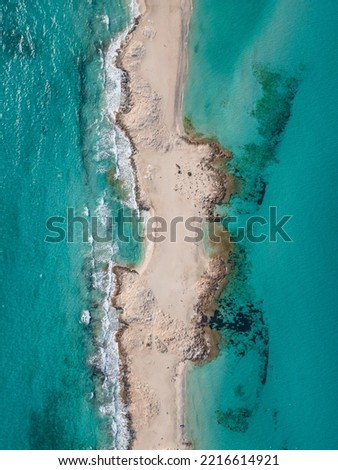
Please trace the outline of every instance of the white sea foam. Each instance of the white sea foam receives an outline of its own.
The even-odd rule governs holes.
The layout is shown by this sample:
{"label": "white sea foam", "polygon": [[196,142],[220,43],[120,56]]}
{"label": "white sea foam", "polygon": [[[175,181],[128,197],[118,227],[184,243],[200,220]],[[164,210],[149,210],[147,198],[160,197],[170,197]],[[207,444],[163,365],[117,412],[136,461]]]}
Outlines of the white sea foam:
{"label": "white sea foam", "polygon": [[[112,259],[117,249],[116,244],[106,243],[96,243],[92,241],[90,249],[89,261],[92,271],[92,286],[100,295],[100,329],[95,331],[95,342],[97,346],[95,355],[90,359],[90,363],[95,364],[104,375],[104,381],[102,390],[104,398],[104,404],[100,406],[100,412],[110,419],[112,436],[112,440],[111,447],[125,450],[128,446],[129,440],[129,433],[126,424],[126,413],[125,408],[120,398],[119,367],[119,361],[118,346],[115,340],[115,335],[118,328],[118,318],[115,310],[111,305],[111,299],[115,286],[115,282],[114,275],[112,271],[113,265]],[[109,210],[108,204],[105,201],[106,195],[104,192],[98,201],[95,214],[98,218],[100,228],[104,227]],[[82,320],[85,324],[92,318],[89,310],[82,312]],[[106,265],[104,270],[102,265]]]}
{"label": "white sea foam", "polygon": [[[106,76],[105,89],[107,108],[110,118],[116,125],[116,115],[120,108],[122,96],[122,81],[124,72],[116,66],[116,62],[117,56],[122,44],[131,28],[135,19],[139,14],[139,12],[136,0],[133,0],[130,5],[132,21],[124,31],[118,34],[109,46],[105,59],[105,74]],[[111,143],[113,151],[117,159],[117,176],[130,191],[129,197],[125,202],[132,208],[137,210],[137,206],[135,192],[135,181],[130,159],[132,155],[132,149],[131,144],[124,131],[117,126],[115,126],[110,136]]]}
{"label": "white sea foam", "polygon": [[[99,411],[110,419],[113,438],[112,447],[120,449],[127,449],[130,439],[130,434],[127,423],[127,410],[120,397],[120,388],[119,371],[120,361],[118,347],[115,337],[119,326],[118,316],[116,310],[111,304],[111,300],[115,287],[115,277],[113,271],[113,258],[118,249],[117,243],[97,243],[91,238],[89,263],[92,271],[92,286],[100,296],[100,319],[101,327],[95,339],[98,346],[96,354],[91,360],[103,373],[105,378],[103,385],[104,402]],[[132,21],[124,31],[117,35],[111,43],[104,59],[105,83],[105,108],[102,115],[102,119],[108,118],[112,124],[108,130],[104,127],[100,135],[94,158],[98,163],[96,170],[99,174],[105,171],[105,162],[114,154],[117,166],[116,177],[122,180],[124,187],[128,189],[129,195],[125,202],[129,207],[138,210],[135,194],[135,182],[130,160],[132,153],[131,145],[126,135],[116,124],[116,115],[121,105],[123,72],[116,65],[117,53],[139,13],[136,0],[132,0],[130,7]],[[111,197],[109,191],[105,190],[97,200],[95,214],[98,219],[98,228],[100,233],[104,234],[107,227],[107,217],[111,216]],[[82,313],[82,318],[86,321],[91,318],[90,312]]]}
{"label": "white sea foam", "polygon": [[108,26],[109,26],[110,22],[109,16],[107,15],[103,15],[102,18],[102,22]]}
{"label": "white sea foam", "polygon": [[[127,425],[125,407],[120,398],[119,365],[119,359],[118,346],[115,340],[115,336],[119,326],[117,313],[111,304],[111,300],[115,287],[115,278],[112,270],[113,266],[113,258],[118,248],[116,243],[97,243],[93,240],[91,244],[90,264],[92,268],[92,286],[100,295],[100,319],[101,329],[97,332],[96,343],[98,346],[95,356],[92,360],[95,364],[101,370],[105,377],[103,385],[104,403],[100,408],[100,412],[105,416],[109,417],[111,426],[113,448],[124,449],[128,447],[130,437]],[[108,191],[104,190],[98,199],[96,204],[95,215],[98,221],[98,230],[103,233],[107,227],[107,218],[111,215],[110,196]]]}
{"label": "white sea foam", "polygon": [[83,312],[82,310],[81,318],[81,322],[84,324],[88,325],[90,323],[91,317],[89,310],[84,310]]}

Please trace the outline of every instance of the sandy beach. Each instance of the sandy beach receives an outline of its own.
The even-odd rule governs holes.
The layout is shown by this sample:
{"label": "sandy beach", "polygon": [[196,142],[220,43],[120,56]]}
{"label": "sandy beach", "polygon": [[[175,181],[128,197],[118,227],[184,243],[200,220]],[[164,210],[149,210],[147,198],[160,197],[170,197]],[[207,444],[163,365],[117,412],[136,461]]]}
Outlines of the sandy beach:
{"label": "sandy beach", "polygon": [[[123,385],[123,398],[127,404],[132,432],[132,449],[180,449],[189,446],[184,434],[184,389],[186,365],[191,361],[203,361],[215,352],[217,340],[205,324],[205,318],[219,289],[223,284],[227,269],[227,257],[216,252],[211,258],[206,252],[204,242],[188,242],[184,239],[187,233],[183,223],[176,225],[176,242],[171,241],[169,236],[162,242],[147,242],[146,255],[142,265],[133,270],[123,267],[115,267],[117,287],[112,303],[120,312],[121,328],[117,336],[121,358],[121,378]],[[139,206],[150,214],[163,217],[169,223],[176,217],[198,217],[211,218],[214,204],[224,200],[226,181],[212,165],[212,161],[217,157],[215,147],[206,143],[192,144],[183,133],[182,99],[187,66],[187,37],[192,5],[191,0],[171,0],[167,2],[156,0],[139,0],[140,16],[124,44],[118,59],[119,65],[128,73],[127,102],[117,120],[130,138],[135,149],[133,159]]]}

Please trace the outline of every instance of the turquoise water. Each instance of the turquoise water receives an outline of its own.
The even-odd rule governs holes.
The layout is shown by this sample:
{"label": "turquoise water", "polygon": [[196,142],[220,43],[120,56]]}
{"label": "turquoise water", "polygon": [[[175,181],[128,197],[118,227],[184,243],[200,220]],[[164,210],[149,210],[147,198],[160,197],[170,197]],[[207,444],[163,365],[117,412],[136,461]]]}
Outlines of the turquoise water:
{"label": "turquoise water", "polygon": [[[0,449],[77,449],[123,447],[127,439],[123,427],[123,408],[118,399],[117,367],[118,361],[114,332],[117,326],[116,314],[108,302],[113,286],[111,268],[114,257],[130,262],[136,262],[140,254],[135,247],[121,249],[113,242],[97,244],[91,239],[86,243],[80,243],[80,231],[76,228],[75,243],[46,243],[46,220],[53,216],[65,217],[67,208],[73,208],[77,216],[98,215],[100,230],[105,228],[105,215],[113,213],[123,206],[114,174],[124,172],[119,168],[118,155],[130,151],[127,140],[111,123],[107,109],[113,110],[119,100],[120,75],[111,66],[113,51],[107,49],[115,34],[127,27],[130,15],[128,4],[124,0],[86,2],[79,0],[50,0],[42,3],[36,0],[9,0],[3,4],[3,53],[1,58],[3,75],[3,171],[2,198],[4,202],[2,284],[2,321],[0,347],[1,356]],[[131,200],[129,211],[133,214],[133,204]]]}
{"label": "turquoise water", "polygon": [[233,197],[226,211],[232,215],[238,215],[241,223],[253,214],[267,217],[271,206],[277,206],[279,216],[290,214],[292,218],[285,227],[294,242],[243,243],[236,245],[232,258],[232,274],[210,325],[220,330],[223,340],[220,357],[205,366],[191,368],[188,377],[187,404],[188,435],[196,448],[215,449],[338,449],[338,368],[337,364],[338,350],[336,338],[338,327],[335,286],[338,273],[338,252],[336,239],[338,214],[335,192],[338,176],[337,150],[338,144],[338,93],[336,85],[338,62],[336,51],[338,7],[336,2],[278,0],[256,2],[214,1],[212,9],[206,0],[196,0],[190,36],[190,68],[183,110],[198,130],[215,137],[235,154],[227,169],[241,180],[241,191]]}

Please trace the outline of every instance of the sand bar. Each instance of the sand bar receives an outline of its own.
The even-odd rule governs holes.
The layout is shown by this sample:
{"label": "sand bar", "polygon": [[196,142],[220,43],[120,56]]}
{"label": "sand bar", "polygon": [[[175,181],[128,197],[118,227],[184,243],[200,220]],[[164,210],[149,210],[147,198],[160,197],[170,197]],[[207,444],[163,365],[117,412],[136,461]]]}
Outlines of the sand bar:
{"label": "sand bar", "polygon": [[[117,287],[112,303],[119,309],[122,327],[117,336],[122,360],[121,375],[124,386],[123,397],[128,406],[133,439],[130,446],[135,449],[173,449],[186,448],[184,429],[184,375],[187,362],[204,360],[210,352],[212,342],[206,328],[201,326],[204,308],[222,283],[226,270],[226,260],[218,256],[211,258],[206,254],[203,242],[193,243],[184,240],[187,232],[182,224],[177,224],[175,243],[167,236],[165,240],[147,247],[147,255],[143,265],[134,270],[116,267]],[[224,180],[211,165],[216,149],[207,144],[192,145],[183,135],[181,102],[186,71],[187,47],[186,43],[192,5],[190,0],[139,0],[140,16],[122,48],[118,64],[129,74],[128,105],[118,117],[119,122],[128,134],[135,148],[133,159],[139,206],[150,210],[151,214],[163,217],[169,223],[176,217],[209,216],[214,204],[224,198]]]}

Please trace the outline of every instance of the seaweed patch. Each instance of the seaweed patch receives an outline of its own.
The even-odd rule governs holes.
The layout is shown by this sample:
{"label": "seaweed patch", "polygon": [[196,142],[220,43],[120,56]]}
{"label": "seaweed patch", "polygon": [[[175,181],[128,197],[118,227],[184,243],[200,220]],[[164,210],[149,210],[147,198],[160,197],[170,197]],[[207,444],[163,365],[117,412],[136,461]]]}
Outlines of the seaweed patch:
{"label": "seaweed patch", "polygon": [[[277,151],[292,112],[292,107],[301,79],[297,76],[290,76],[285,73],[271,70],[268,65],[256,64],[253,67],[253,74],[261,87],[262,95],[256,101],[250,114],[257,121],[257,140],[243,145],[241,151],[234,155],[228,164],[228,171],[245,182],[241,186],[241,192],[238,196],[244,201],[258,206],[262,204],[264,197],[267,182],[264,173],[270,164],[277,161]],[[247,205],[248,212],[252,212],[252,206]]]}

